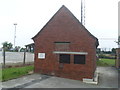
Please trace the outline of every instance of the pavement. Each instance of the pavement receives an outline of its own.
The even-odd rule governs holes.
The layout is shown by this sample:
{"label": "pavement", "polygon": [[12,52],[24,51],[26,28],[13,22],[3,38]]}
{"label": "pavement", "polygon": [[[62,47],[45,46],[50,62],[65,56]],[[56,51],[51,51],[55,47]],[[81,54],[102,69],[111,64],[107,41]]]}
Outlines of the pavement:
{"label": "pavement", "polygon": [[112,67],[97,67],[97,72],[99,72],[99,81],[98,85],[96,85],[84,83],[82,81],[69,79],[53,76],[43,75],[39,74],[35,74],[24,76],[20,78],[15,79],[4,82],[2,82],[2,88],[4,88],[4,90],[10,90],[7,88],[22,88],[20,89],[29,88],[118,88],[118,72],[116,68]]}

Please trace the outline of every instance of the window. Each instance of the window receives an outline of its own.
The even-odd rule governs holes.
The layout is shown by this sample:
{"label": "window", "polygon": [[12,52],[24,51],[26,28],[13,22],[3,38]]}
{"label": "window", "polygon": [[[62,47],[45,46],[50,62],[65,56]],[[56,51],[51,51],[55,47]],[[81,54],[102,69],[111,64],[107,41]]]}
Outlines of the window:
{"label": "window", "polygon": [[60,54],[59,58],[59,62],[62,63],[68,63],[69,65],[70,61],[70,55],[62,54]]}
{"label": "window", "polygon": [[55,51],[65,51],[69,50],[69,46],[70,42],[54,42],[55,44]]}
{"label": "window", "polygon": [[74,55],[74,64],[85,64],[85,55]]}

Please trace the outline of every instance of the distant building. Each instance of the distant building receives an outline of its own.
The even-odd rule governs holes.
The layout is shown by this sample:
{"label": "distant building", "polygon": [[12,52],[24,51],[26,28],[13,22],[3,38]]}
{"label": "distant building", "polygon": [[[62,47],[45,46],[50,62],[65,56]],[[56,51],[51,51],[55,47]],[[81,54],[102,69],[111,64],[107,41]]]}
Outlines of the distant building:
{"label": "distant building", "polygon": [[29,44],[25,45],[27,53],[28,52],[34,52],[34,43]]}
{"label": "distant building", "polygon": [[42,29],[33,37],[35,48],[34,47],[35,58],[34,62],[35,68],[35,72],[38,73],[52,75],[79,80],[83,80],[81,79],[86,78],[92,79],[94,77],[94,73],[96,69],[96,49],[98,46],[98,39],[89,32],[77,19],[65,6],[62,6],[57,12]]}

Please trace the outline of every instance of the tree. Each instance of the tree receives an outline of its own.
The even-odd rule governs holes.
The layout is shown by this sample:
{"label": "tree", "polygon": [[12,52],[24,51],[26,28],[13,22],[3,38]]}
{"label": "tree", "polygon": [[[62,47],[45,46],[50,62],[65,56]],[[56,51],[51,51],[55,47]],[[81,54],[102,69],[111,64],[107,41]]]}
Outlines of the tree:
{"label": "tree", "polygon": [[116,54],[116,48],[112,48],[112,53],[115,54]]}
{"label": "tree", "polygon": [[5,48],[6,48],[8,43],[7,41],[2,43],[4,49]]}
{"label": "tree", "polygon": [[13,44],[12,43],[8,43],[8,50],[10,50],[13,46]]}
{"label": "tree", "polygon": [[19,46],[15,46],[15,51],[18,52],[21,47]]}
{"label": "tree", "polygon": [[6,41],[2,43],[4,49],[8,51],[12,48],[13,44],[11,43],[9,43]]}
{"label": "tree", "polygon": [[118,36],[118,41],[115,42],[117,43],[119,48],[120,48],[120,36]]}

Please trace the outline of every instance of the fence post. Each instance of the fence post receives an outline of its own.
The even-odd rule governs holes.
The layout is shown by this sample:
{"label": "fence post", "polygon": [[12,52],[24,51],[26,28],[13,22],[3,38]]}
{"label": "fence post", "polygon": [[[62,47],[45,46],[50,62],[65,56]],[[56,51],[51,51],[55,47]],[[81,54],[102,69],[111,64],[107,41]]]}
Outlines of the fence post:
{"label": "fence post", "polygon": [[23,65],[25,65],[26,53],[26,49],[25,47],[24,54]]}
{"label": "fence post", "polygon": [[5,48],[3,48],[3,68],[5,68]]}

